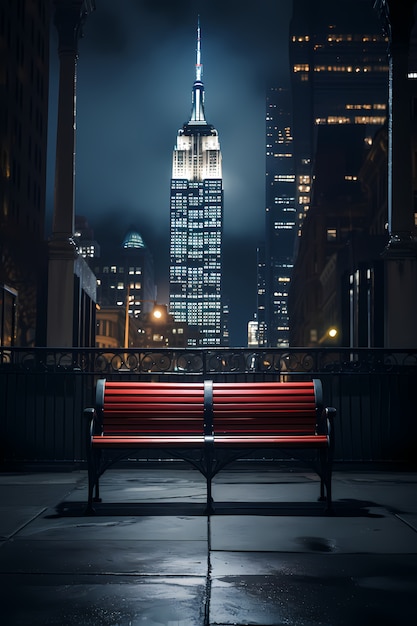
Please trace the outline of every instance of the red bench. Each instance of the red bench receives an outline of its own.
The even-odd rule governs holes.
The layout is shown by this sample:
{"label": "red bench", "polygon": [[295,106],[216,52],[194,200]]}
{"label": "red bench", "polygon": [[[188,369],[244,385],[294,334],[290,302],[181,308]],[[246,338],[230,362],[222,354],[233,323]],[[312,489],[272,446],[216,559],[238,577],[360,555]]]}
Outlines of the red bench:
{"label": "red bench", "polygon": [[176,382],[108,382],[104,379],[97,382],[96,407],[86,409],[85,414],[88,419],[87,450],[88,474],[89,479],[87,513],[93,512],[93,501],[100,501],[99,479],[106,469],[135,450],[142,450],[146,456],[152,450],[169,458],[181,458],[190,463],[205,476],[207,484],[207,510],[212,512],[212,478],[229,463],[261,449],[308,449],[318,451],[320,484],[320,499],[325,500],[329,510],[331,506],[331,489],[332,461],[334,445],[333,420],[335,409],[323,407],[321,381],[304,382],[220,383],[210,381],[198,383]]}

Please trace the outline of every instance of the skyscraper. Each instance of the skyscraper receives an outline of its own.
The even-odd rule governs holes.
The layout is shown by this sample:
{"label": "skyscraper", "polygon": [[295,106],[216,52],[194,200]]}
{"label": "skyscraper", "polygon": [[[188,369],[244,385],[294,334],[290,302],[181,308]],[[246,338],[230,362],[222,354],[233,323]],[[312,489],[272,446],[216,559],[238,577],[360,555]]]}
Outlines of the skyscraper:
{"label": "skyscraper", "polygon": [[197,25],[196,76],[192,91],[192,108],[190,120],[178,131],[173,157],[170,202],[170,312],[177,322],[185,322],[199,329],[199,339],[189,340],[193,345],[208,346],[221,345],[224,332],[222,317],[222,293],[221,289],[222,265],[223,188],[222,181],[222,160],[217,129],[206,122],[204,107],[204,86],[202,81],[201,42],[200,24]]}
{"label": "skyscraper", "polygon": [[[43,304],[45,297],[46,250],[44,236],[49,75],[49,34],[51,10],[49,0],[29,0],[25,2],[2,2],[0,9],[0,148],[0,319],[0,327],[0,341],[10,346],[15,341],[19,346],[42,345],[44,330],[44,317]],[[7,306],[6,318],[1,316],[3,295],[5,299],[13,298],[12,305]],[[9,312],[17,311],[17,323],[12,332]]]}
{"label": "skyscraper", "polygon": [[[291,102],[289,90],[273,87],[268,90],[266,103],[266,204],[264,278],[264,296],[261,288],[258,284],[258,304],[265,307],[265,324],[262,330],[262,314],[258,307],[259,331],[259,344],[274,347],[289,347],[289,328],[288,297],[294,258],[294,247],[296,228],[295,179],[293,152],[293,141],[291,129]],[[258,259],[258,269],[260,264]]]}
{"label": "skyscraper", "polygon": [[[293,128],[297,194],[298,245],[289,298],[291,326],[290,346],[324,346],[329,339],[328,330],[333,327],[338,330],[336,342],[341,345],[366,345],[367,341],[376,343],[380,330],[375,326],[373,316],[374,306],[380,309],[379,263],[384,243],[369,235],[376,204],[370,205],[370,195],[362,181],[364,160],[370,153],[375,160],[372,144],[381,141],[380,131],[387,119],[388,79],[387,41],[372,2],[365,0],[341,0],[335,3],[330,0],[318,0],[314,3],[303,0],[294,0],[290,42],[291,76],[293,100]],[[354,337],[358,311],[366,311],[369,315],[364,324],[366,339]],[[386,177],[380,175],[378,185],[379,199],[386,183]]]}
{"label": "skyscraper", "polygon": [[[156,291],[154,279],[154,268],[152,255],[141,235],[134,226],[131,226],[125,235],[122,243],[116,247],[102,249],[101,258],[90,259],[90,263],[97,278],[97,299],[100,306],[106,306],[119,307],[128,311],[131,316],[137,317],[144,312],[149,312],[156,300]],[[78,242],[80,250],[83,246],[82,242]]]}
{"label": "skyscraper", "polygon": [[293,108],[293,127],[298,213],[297,217],[298,235],[301,235],[301,225],[310,206],[313,169],[318,129],[322,126],[359,125],[365,129],[365,143],[370,147],[374,134],[386,121],[388,90],[387,38],[383,35],[373,3],[366,0],[340,0],[336,3],[332,0],[294,0],[290,32],[290,55]]}

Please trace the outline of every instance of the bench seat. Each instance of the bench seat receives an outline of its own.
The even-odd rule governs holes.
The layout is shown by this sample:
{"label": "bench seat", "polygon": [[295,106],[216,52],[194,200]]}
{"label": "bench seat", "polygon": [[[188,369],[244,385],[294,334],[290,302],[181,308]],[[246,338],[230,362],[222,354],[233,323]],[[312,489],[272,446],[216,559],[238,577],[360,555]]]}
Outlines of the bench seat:
{"label": "bench seat", "polygon": [[328,437],[324,435],[252,435],[249,437],[245,435],[215,435],[213,438],[215,446],[230,446],[258,448],[261,447],[272,447],[277,446],[295,448],[324,448],[328,447]]}
{"label": "bench seat", "polygon": [[91,444],[93,448],[97,447],[102,449],[109,448],[127,448],[131,449],[144,448],[148,446],[161,447],[171,447],[176,446],[193,447],[197,446],[203,448],[205,443],[205,439],[203,435],[199,436],[180,436],[143,435],[139,436],[135,435],[100,435],[92,437]]}

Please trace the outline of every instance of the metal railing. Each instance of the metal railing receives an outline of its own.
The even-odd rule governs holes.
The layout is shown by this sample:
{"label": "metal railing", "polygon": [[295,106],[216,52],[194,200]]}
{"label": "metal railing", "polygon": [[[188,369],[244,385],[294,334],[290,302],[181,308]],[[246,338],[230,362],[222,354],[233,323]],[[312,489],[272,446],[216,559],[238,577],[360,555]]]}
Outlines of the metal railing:
{"label": "metal railing", "polygon": [[130,350],[89,349],[0,348],[0,461],[84,461],[85,455],[83,409],[94,404],[95,384],[98,378],[137,380],[199,380],[207,378],[220,381],[308,380],[319,377],[322,381],[325,404],[337,408],[335,458],[344,461],[414,461],[417,457],[417,412],[415,406],[415,391],[417,387],[417,349],[404,350],[327,348],[254,350],[241,348]]}

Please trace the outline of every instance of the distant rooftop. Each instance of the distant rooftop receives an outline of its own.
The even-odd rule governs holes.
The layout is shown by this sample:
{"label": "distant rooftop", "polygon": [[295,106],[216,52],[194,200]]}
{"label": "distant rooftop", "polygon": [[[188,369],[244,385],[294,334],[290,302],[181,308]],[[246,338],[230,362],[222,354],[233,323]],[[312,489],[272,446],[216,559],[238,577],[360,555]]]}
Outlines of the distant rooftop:
{"label": "distant rooftop", "polygon": [[145,248],[146,246],[140,233],[135,230],[131,229],[127,233],[122,244],[123,248]]}

